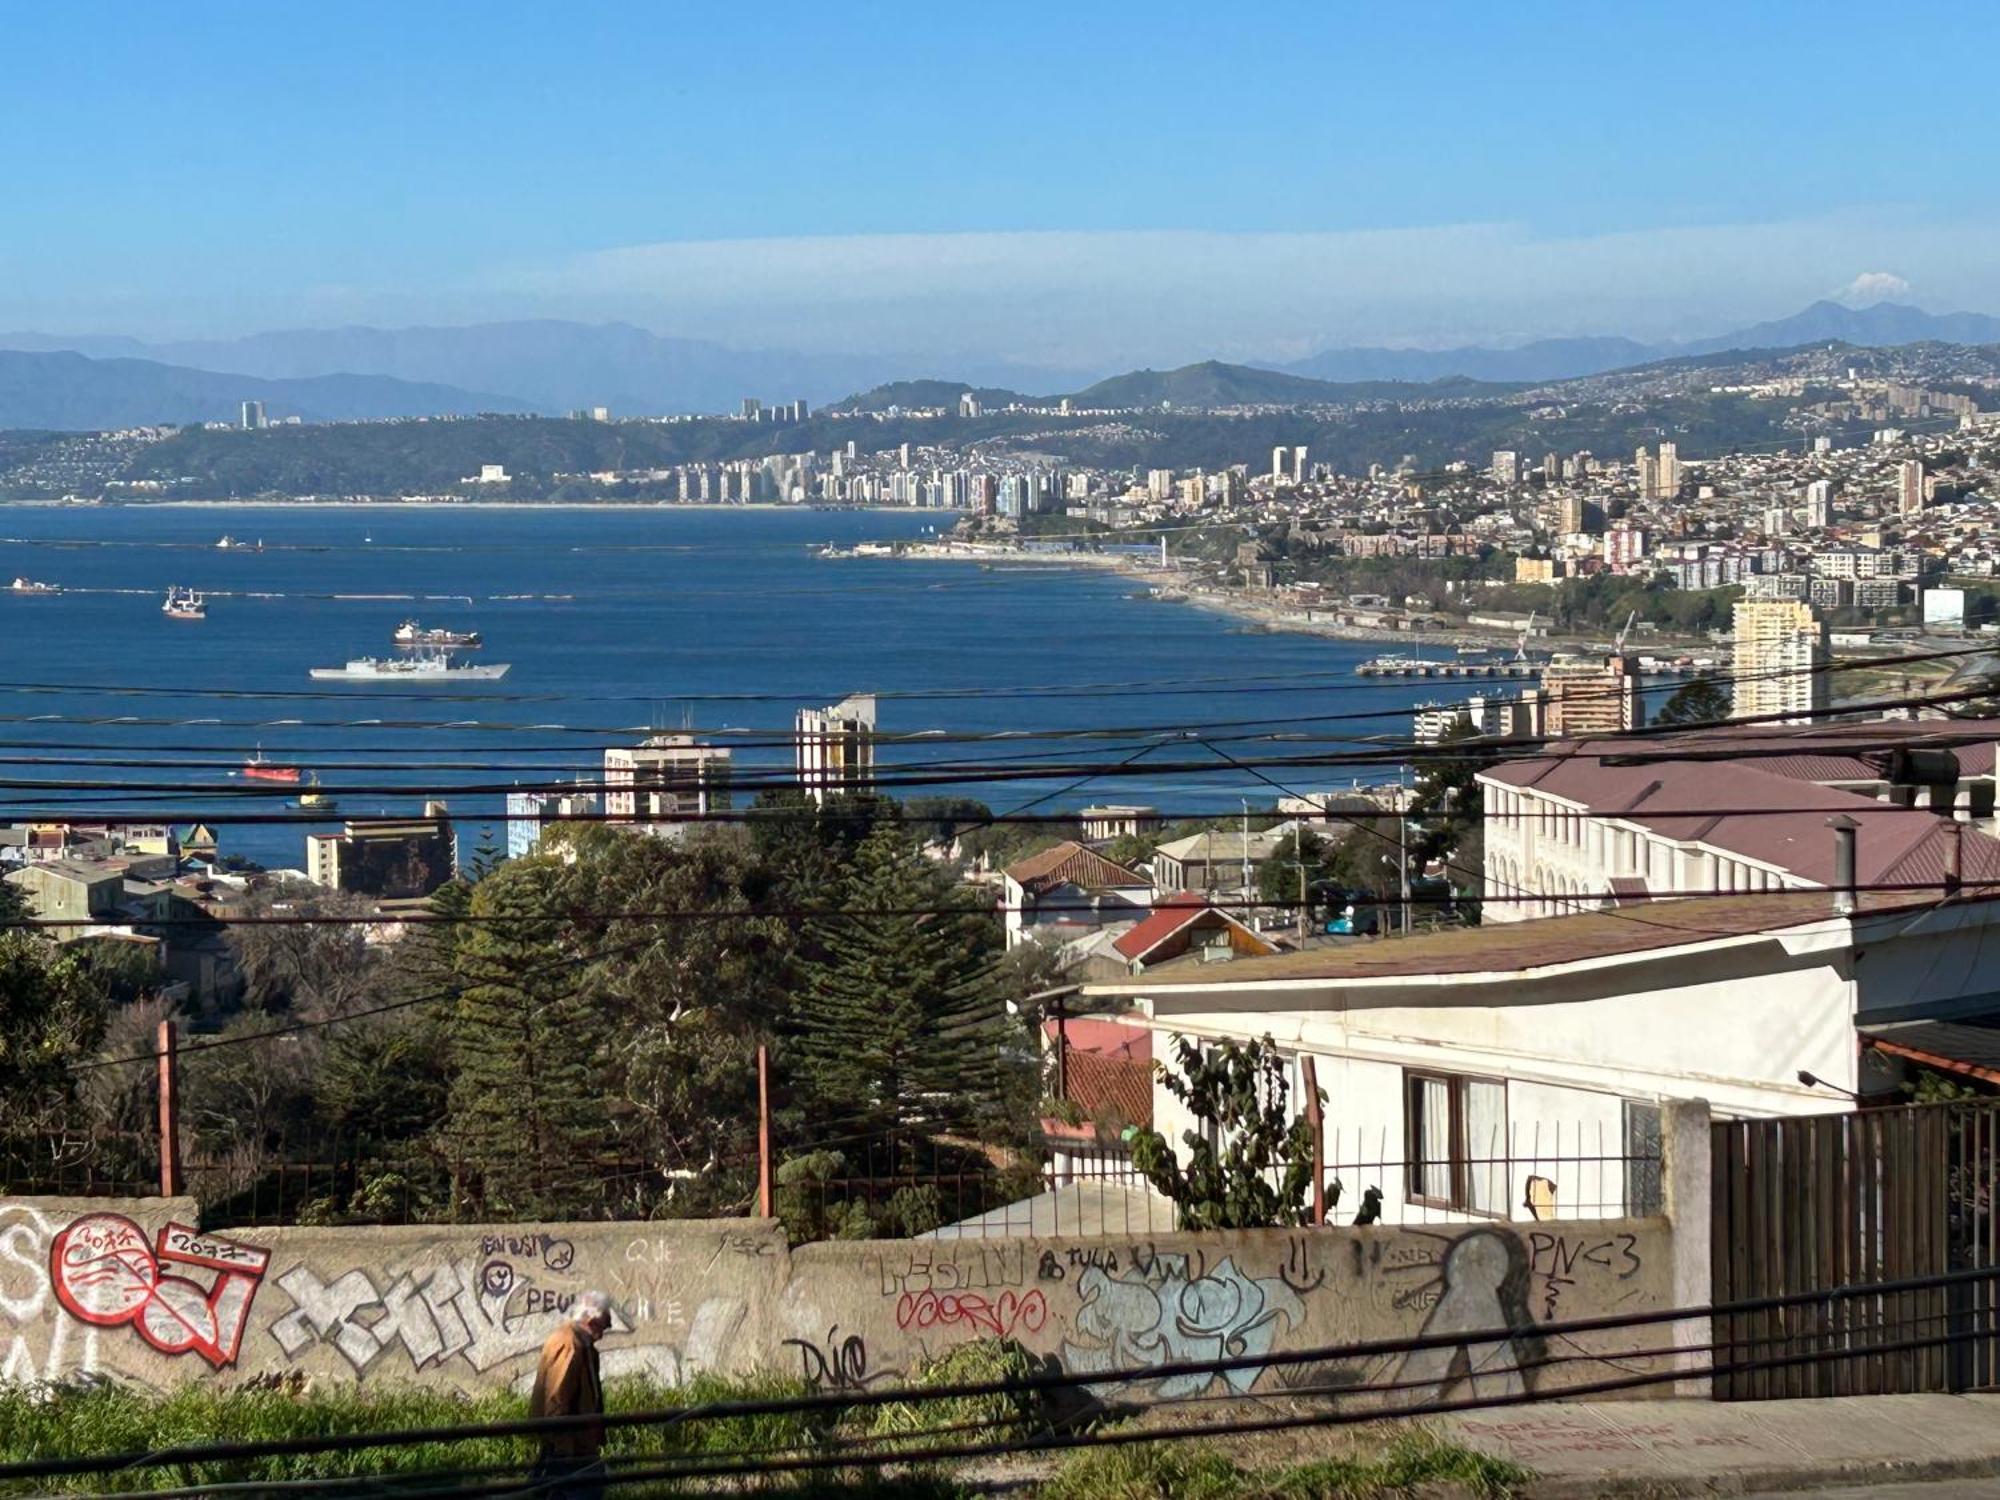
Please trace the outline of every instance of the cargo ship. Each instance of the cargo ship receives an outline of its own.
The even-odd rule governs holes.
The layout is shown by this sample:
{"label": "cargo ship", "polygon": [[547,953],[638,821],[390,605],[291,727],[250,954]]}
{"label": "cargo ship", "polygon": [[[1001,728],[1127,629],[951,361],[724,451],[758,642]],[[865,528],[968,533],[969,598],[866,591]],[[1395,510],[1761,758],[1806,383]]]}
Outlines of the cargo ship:
{"label": "cargo ship", "polygon": [[442,647],[479,648],[483,641],[478,631],[456,631],[446,628],[425,628],[412,618],[403,622],[394,631],[392,639],[398,647]]}
{"label": "cargo ship", "polygon": [[294,784],[300,782],[300,772],[297,767],[279,764],[268,760],[263,756],[260,745],[253,756],[246,761],[240,773],[245,779],[288,784]]}
{"label": "cargo ship", "polygon": [[476,665],[454,661],[444,654],[409,658],[386,659],[371,657],[350,659],[342,667],[313,667],[308,674],[313,680],[433,682],[443,680],[497,680],[505,676],[511,665],[504,663]]}
{"label": "cargo ship", "polygon": [[184,590],[172,585],[168,591],[162,607],[164,613],[169,619],[198,621],[206,619],[206,606],[204,596],[193,590]]}
{"label": "cargo ship", "polygon": [[329,812],[337,809],[337,803],[333,797],[321,789],[316,772],[308,777],[309,789],[302,791],[297,801],[297,805],[300,810]]}
{"label": "cargo ship", "polygon": [[61,590],[59,585],[17,576],[10,585],[10,591],[19,594],[41,596],[58,594]]}

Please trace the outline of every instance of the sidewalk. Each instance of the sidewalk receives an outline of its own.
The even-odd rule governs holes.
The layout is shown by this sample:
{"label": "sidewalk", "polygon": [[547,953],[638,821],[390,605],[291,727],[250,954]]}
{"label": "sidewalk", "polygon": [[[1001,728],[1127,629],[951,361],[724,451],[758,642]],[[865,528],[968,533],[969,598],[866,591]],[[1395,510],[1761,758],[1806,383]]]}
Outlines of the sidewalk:
{"label": "sidewalk", "polygon": [[1527,1493],[1545,1500],[1604,1495],[1663,1496],[1719,1495],[2000,1474],[2000,1395],[1897,1395],[1806,1400],[1713,1402],[1700,1399],[1556,1404],[1456,1414],[1430,1420],[1438,1432],[1476,1450],[1522,1463],[1540,1476]]}

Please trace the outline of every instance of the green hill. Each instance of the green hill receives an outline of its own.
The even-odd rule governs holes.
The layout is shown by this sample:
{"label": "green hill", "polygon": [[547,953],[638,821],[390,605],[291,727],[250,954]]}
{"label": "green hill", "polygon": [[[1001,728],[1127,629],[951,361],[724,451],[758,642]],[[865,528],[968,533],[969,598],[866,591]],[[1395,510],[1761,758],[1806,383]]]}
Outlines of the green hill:
{"label": "green hill", "polygon": [[883,412],[893,407],[904,410],[940,408],[954,412],[962,395],[969,391],[986,408],[997,408],[1038,399],[1004,388],[979,388],[960,382],[930,379],[889,382],[831,404],[825,409],[836,412]]}

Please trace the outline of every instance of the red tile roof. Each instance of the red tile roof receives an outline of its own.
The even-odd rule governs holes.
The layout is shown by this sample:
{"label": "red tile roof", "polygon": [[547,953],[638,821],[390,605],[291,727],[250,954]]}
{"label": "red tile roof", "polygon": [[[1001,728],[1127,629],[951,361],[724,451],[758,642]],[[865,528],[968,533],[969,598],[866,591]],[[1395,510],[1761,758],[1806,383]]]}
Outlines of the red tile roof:
{"label": "red tile roof", "polygon": [[1150,886],[1149,878],[1073,841],[1065,841],[1049,849],[1027,857],[1008,867],[1004,873],[1031,894],[1036,894],[1066,883],[1086,891]]}
{"label": "red tile roof", "polygon": [[1119,1122],[1150,1128],[1152,1123],[1153,1077],[1151,1065],[1072,1051],[1067,1064],[1067,1081],[1070,1100],[1094,1120],[1109,1124]]}

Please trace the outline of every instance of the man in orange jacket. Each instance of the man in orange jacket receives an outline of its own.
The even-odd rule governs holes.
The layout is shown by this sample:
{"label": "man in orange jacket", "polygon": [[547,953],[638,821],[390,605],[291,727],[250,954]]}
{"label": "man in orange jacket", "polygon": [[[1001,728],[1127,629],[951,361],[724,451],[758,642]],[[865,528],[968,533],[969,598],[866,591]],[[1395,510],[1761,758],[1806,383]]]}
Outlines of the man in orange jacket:
{"label": "man in orange jacket", "polygon": [[[551,1334],[542,1347],[529,1407],[531,1417],[601,1416],[604,1410],[597,1343],[611,1325],[609,1297],[599,1290],[579,1293],[568,1320]],[[602,1493],[603,1467],[600,1457],[605,1432],[600,1421],[565,1427],[545,1434],[534,1477],[550,1500],[593,1500]]]}

